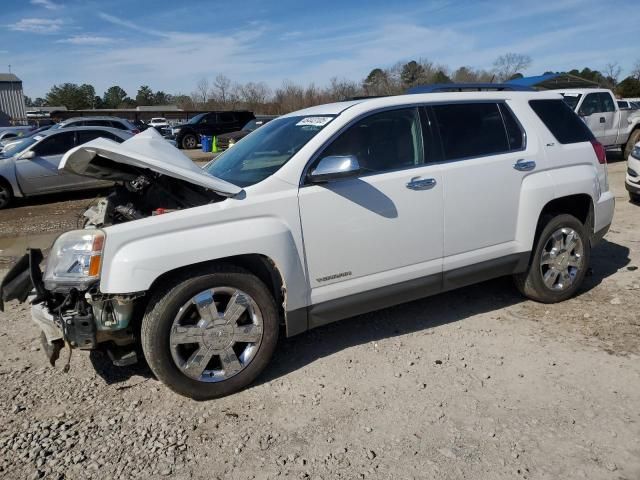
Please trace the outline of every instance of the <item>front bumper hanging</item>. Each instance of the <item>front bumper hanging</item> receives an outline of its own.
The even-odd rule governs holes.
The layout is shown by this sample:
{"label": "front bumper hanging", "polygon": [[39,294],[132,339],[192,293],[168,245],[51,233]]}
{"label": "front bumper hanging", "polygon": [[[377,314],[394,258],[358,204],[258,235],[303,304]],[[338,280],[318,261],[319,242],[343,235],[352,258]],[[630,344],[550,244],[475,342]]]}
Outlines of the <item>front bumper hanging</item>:
{"label": "front bumper hanging", "polygon": [[20,258],[16,264],[9,271],[0,284],[0,311],[4,311],[4,302],[13,300],[17,300],[21,303],[25,302],[31,293],[35,291],[36,296],[30,303],[36,303],[44,301],[46,297],[46,292],[42,279],[42,275],[39,266],[43,258],[42,253],[40,249],[29,249],[27,254]]}
{"label": "front bumper hanging", "polygon": [[79,311],[73,307],[77,302],[79,292],[71,291],[63,301],[55,300],[52,294],[45,289],[39,265],[44,257],[40,249],[29,249],[27,254],[21,257],[5,277],[0,285],[0,311],[4,311],[4,302],[16,300],[22,303],[28,300],[32,304],[31,311],[32,320],[36,323],[43,333],[42,340],[43,346],[50,363],[54,365],[59,356],[61,350],[65,344],[70,348],[93,349],[97,346],[96,333],[96,327],[92,314],[88,311]]}

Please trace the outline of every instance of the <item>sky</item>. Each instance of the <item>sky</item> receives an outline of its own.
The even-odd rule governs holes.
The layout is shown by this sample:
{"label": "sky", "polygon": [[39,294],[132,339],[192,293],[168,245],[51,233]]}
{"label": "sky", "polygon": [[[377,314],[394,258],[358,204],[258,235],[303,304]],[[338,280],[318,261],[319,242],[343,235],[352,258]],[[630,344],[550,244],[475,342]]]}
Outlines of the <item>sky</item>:
{"label": "sky", "polygon": [[200,79],[223,74],[235,82],[264,81],[273,89],[286,80],[304,84],[326,85],[331,77],[361,81],[374,67],[387,67],[399,62],[422,58],[454,69],[462,65],[490,69],[496,57],[510,51],[530,55],[534,61],[525,74],[531,75],[580,68],[604,69],[608,62],[619,62],[623,79],[640,57],[637,22],[624,19],[637,13],[637,0],[470,1],[466,0],[403,1],[381,0],[322,0],[207,0],[120,0],[98,1],[54,0],[4,0],[0,32],[0,73],[10,70],[23,80],[24,93],[33,98],[45,95],[52,85],[67,82],[93,84],[99,94],[112,85],[120,85],[133,98],[141,84],[170,93],[191,93]]}

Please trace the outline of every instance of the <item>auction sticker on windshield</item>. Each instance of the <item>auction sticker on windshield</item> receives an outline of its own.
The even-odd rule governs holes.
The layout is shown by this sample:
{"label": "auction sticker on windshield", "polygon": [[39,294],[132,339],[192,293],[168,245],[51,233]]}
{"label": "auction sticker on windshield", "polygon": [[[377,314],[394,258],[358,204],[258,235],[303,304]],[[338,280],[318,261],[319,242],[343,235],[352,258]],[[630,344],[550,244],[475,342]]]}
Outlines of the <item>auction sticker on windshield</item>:
{"label": "auction sticker on windshield", "polygon": [[331,121],[334,117],[306,117],[298,122],[295,126],[324,126]]}

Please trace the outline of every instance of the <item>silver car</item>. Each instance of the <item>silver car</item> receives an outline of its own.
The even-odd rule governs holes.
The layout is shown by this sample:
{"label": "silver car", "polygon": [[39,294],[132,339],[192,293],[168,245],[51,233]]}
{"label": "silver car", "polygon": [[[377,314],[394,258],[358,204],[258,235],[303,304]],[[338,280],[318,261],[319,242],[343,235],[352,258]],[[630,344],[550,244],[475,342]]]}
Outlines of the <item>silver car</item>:
{"label": "silver car", "polygon": [[93,127],[71,127],[57,130],[49,130],[33,136],[26,137],[19,142],[7,146],[0,154],[0,209],[9,205],[14,197],[26,197],[56,192],[95,188],[108,186],[112,183],[93,178],[76,175],[57,169],[63,156],[68,150],[97,138],[102,137],[121,143],[133,135],[129,132],[115,128]]}
{"label": "silver car", "polygon": [[114,128],[127,131],[133,134],[140,133],[140,130],[128,120],[122,118],[110,116],[89,116],[87,117],[75,117],[64,120],[53,126],[52,129],[63,129],[73,127],[89,126],[100,127]]}

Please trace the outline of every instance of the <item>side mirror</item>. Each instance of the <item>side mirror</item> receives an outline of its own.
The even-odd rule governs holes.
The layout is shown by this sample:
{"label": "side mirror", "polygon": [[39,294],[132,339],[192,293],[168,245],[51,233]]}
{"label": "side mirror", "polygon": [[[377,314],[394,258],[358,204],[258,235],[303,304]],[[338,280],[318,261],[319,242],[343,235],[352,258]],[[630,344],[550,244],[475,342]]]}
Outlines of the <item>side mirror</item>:
{"label": "side mirror", "polygon": [[20,155],[19,158],[19,159],[28,160],[35,158],[35,152],[32,150],[28,150]]}
{"label": "side mirror", "polygon": [[314,169],[308,176],[309,180],[313,183],[322,183],[331,180],[349,177],[353,176],[361,172],[361,168],[358,161],[357,157],[353,155],[348,155],[344,156],[329,156],[322,158]]}

